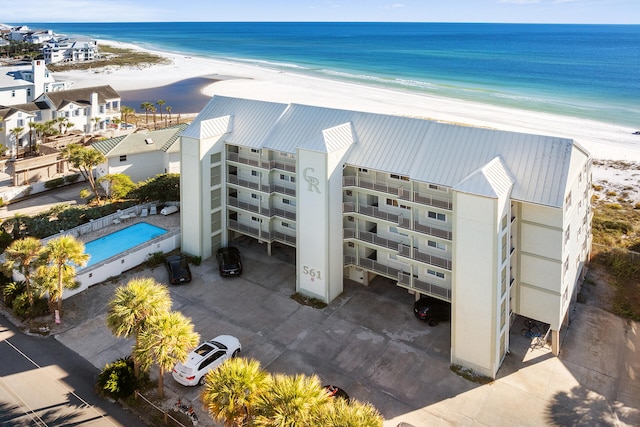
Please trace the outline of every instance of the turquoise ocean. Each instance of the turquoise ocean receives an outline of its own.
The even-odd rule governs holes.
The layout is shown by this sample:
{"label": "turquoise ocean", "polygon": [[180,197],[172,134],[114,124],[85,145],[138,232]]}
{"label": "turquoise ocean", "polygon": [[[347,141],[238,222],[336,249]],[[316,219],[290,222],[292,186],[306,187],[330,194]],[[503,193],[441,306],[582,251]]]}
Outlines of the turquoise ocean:
{"label": "turquoise ocean", "polygon": [[287,23],[223,22],[155,22],[149,23],[28,23],[31,28],[50,29],[57,33],[134,43],[142,47],[194,56],[200,56],[239,62],[332,79],[497,105],[597,120],[640,129],[640,25],[483,24],[479,23]]}

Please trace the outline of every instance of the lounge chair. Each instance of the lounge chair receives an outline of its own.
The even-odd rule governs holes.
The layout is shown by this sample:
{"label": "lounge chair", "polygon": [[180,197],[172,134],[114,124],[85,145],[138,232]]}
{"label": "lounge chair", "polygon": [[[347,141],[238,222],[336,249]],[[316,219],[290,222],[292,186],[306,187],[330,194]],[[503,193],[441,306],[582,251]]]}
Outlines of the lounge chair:
{"label": "lounge chair", "polygon": [[144,217],[148,216],[148,210],[147,208],[143,208],[141,211],[141,215],[139,216]]}
{"label": "lounge chair", "polygon": [[119,218],[114,218],[113,221],[114,226],[116,224],[120,224],[120,222],[121,222]]}
{"label": "lounge chair", "polygon": [[150,208],[150,215],[155,215],[157,214],[157,210],[156,205],[151,205]]}

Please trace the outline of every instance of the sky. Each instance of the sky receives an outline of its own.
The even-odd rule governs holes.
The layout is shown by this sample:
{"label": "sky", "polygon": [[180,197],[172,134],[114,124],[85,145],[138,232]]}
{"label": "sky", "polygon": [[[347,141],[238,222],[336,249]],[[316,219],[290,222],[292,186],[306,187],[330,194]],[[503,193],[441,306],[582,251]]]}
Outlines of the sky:
{"label": "sky", "polygon": [[61,22],[125,22],[168,21],[308,21],[429,22],[497,22],[522,23],[640,24],[640,0],[105,0],[32,0],[26,1],[0,0],[0,22],[5,24]]}

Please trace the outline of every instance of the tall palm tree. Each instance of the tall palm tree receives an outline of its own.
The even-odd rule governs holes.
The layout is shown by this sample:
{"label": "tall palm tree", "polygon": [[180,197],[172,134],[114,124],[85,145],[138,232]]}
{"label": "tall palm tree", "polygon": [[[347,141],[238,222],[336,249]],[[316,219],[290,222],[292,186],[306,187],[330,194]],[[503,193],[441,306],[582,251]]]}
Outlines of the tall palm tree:
{"label": "tall palm tree", "polygon": [[164,373],[172,368],[178,362],[185,362],[190,351],[198,344],[200,337],[198,333],[194,331],[194,324],[180,312],[172,311],[148,318],[143,329],[140,334],[138,344],[135,349],[135,358],[139,360],[142,369],[147,370],[154,364],[158,365],[159,370],[158,377],[158,398],[164,398],[163,381]]}
{"label": "tall palm tree", "polygon": [[140,108],[145,111],[146,124],[148,124],[148,114],[154,107],[154,105],[150,102],[146,101],[146,102],[141,103]]}
{"label": "tall palm tree", "polygon": [[85,253],[85,247],[83,243],[70,235],[64,235],[48,241],[45,246],[41,254],[41,258],[42,262],[50,267],[48,272],[44,270],[42,275],[52,277],[55,273],[55,288],[50,288],[50,299],[51,297],[51,291],[56,291],[53,295],[57,301],[57,307],[59,315],[62,316],[62,306],[63,292],[65,288],[72,288],[77,285],[75,278],[76,267],[83,267],[88,261],[90,256]]}
{"label": "tall palm tree", "polygon": [[320,413],[320,417],[318,425],[325,427],[382,427],[384,419],[375,407],[368,403],[364,403],[354,400],[348,402],[344,399],[340,398],[334,398],[331,405],[326,406]]}
{"label": "tall palm tree", "polygon": [[261,368],[259,360],[240,358],[234,358],[228,360],[217,369],[206,374],[205,379],[205,388],[200,396],[205,407],[216,420],[223,421],[226,426],[241,426],[250,424],[253,414],[258,394],[266,391],[270,382],[270,375]]}
{"label": "tall palm tree", "polygon": [[255,426],[264,427],[311,427],[319,425],[319,414],[332,398],[321,385],[318,377],[301,375],[289,376],[281,374],[277,374],[272,377],[271,389],[266,393],[261,393],[258,397],[256,407],[257,416],[253,420]]}
{"label": "tall palm tree", "polygon": [[14,150],[13,157],[17,156],[18,151],[19,147],[20,137],[25,128],[22,127],[16,127],[12,129],[8,132],[15,138]]}
{"label": "tall palm tree", "polygon": [[31,274],[38,261],[43,248],[40,240],[33,237],[28,237],[13,241],[5,251],[5,260],[3,267],[7,273],[17,269],[24,277],[24,281],[29,304],[32,308],[34,303],[33,296],[33,291],[31,283]]}
{"label": "tall palm tree", "polygon": [[95,117],[92,119],[95,123],[94,128],[95,131],[99,130],[99,123],[101,122],[101,118],[99,117]]}
{"label": "tall palm tree", "polygon": [[165,109],[167,112],[169,116],[169,123],[171,123],[171,115],[172,107],[170,106],[166,106]]}
{"label": "tall palm tree", "polygon": [[156,101],[157,106],[158,104],[158,109],[160,112],[160,119],[162,122],[163,118],[162,108],[166,102],[164,100],[160,99],[161,100]]}
{"label": "tall palm tree", "polygon": [[106,160],[105,156],[100,152],[92,147],[86,147],[75,143],[73,143],[66,146],[62,151],[62,155],[73,167],[78,169],[84,178],[88,181],[92,191],[99,200],[99,194],[97,190],[95,179],[93,173],[93,168],[105,162]]}
{"label": "tall palm tree", "polygon": [[120,108],[121,113],[124,117],[123,120],[124,122],[128,122],[128,116],[135,113],[135,111],[133,108],[126,106],[121,106],[121,110]]}
{"label": "tall palm tree", "polygon": [[39,123],[31,121],[29,123],[28,121],[29,131],[29,151],[33,151],[33,147],[35,146],[35,140],[37,140]]}
{"label": "tall palm tree", "polygon": [[[108,327],[116,337],[135,337],[135,348],[137,348],[139,336],[147,319],[169,311],[171,305],[171,301],[168,289],[151,278],[134,278],[129,281],[126,286],[121,286],[116,289],[115,295],[108,305],[108,311],[106,321]],[[139,367],[134,354],[134,373],[137,378],[139,374]]]}

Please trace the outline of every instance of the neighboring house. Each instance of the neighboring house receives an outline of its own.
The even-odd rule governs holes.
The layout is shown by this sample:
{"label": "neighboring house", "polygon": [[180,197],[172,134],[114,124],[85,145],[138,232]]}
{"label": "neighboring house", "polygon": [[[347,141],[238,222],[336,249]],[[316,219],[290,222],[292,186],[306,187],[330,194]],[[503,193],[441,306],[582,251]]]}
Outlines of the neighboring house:
{"label": "neighboring house", "polygon": [[219,248],[242,234],[265,244],[268,254],[277,249],[274,243],[296,247],[296,291],[329,303],[342,293],[345,278],[366,285],[378,275],[416,296],[426,295],[452,302],[450,361],[493,379],[509,350],[509,331],[516,314],[549,324],[553,354],[559,353],[561,339],[591,246],[591,158],[588,152],[571,139],[446,124],[428,120],[290,104],[282,104],[215,96],[181,135],[181,251],[207,259]]}
{"label": "neighboring house", "polygon": [[30,33],[26,36],[25,41],[34,44],[42,44],[46,42],[50,42],[53,41],[55,36],[52,30],[37,30]]}
{"label": "neighboring house", "polygon": [[92,61],[97,57],[98,49],[97,40],[87,39],[75,39],[63,38],[65,39],[54,40],[44,43],[41,50],[43,54],[46,64],[62,62],[79,62]]}
{"label": "neighboring house", "polygon": [[107,161],[96,168],[98,177],[110,174],[116,174],[121,173],[130,176],[133,182],[143,181],[163,173],[180,173],[180,150],[179,135],[188,125],[182,124],[159,130],[140,132],[108,139],[94,143],[92,146],[106,157]]}
{"label": "neighboring house", "polygon": [[27,103],[33,101],[42,94],[46,92],[52,92],[60,90],[66,90],[70,87],[70,82],[56,82],[53,76],[45,66],[44,60],[34,60],[31,65],[12,66],[0,67],[0,105],[8,106]]}
{"label": "neighboring house", "polygon": [[26,41],[27,36],[33,31],[27,26],[18,26],[16,27],[12,27],[10,32],[9,35],[9,40],[14,41]]}
{"label": "neighboring house", "polygon": [[[29,108],[33,105],[21,105],[17,106],[7,107],[0,106],[0,142],[5,148],[11,157],[16,157],[18,148],[23,148],[29,145],[30,131],[29,123],[35,121],[36,113]],[[14,129],[23,129],[16,136]],[[6,154],[3,151],[2,155]]]}
{"label": "neighboring house", "polygon": [[[120,119],[120,95],[109,85],[85,88],[42,93],[34,102],[8,106],[0,106],[0,115],[3,119],[0,123],[0,142],[8,148],[12,156],[17,155],[17,149],[29,144],[29,127],[28,122],[44,123],[48,121],[66,119],[67,126],[62,127],[62,133],[73,130],[79,131],[86,134],[97,133],[108,129],[115,119]],[[19,126],[23,129],[17,141],[12,131]]]}
{"label": "neighboring house", "polygon": [[84,133],[100,132],[108,128],[115,119],[121,119],[120,107],[121,97],[110,85],[100,86],[42,93],[34,102],[39,108],[39,116],[36,121],[43,122],[65,118],[72,124],[66,130],[76,129]]}

